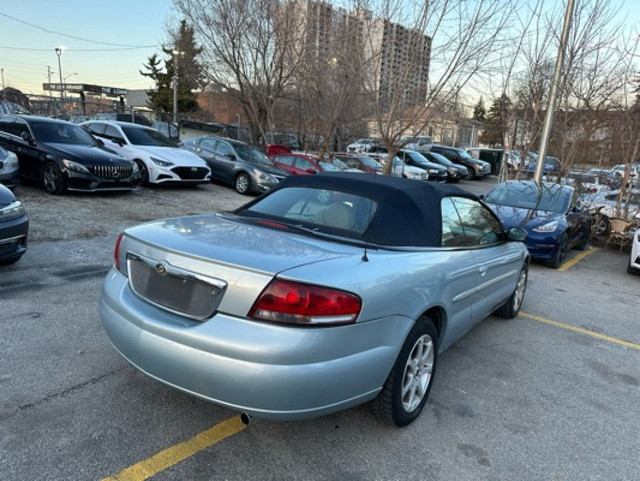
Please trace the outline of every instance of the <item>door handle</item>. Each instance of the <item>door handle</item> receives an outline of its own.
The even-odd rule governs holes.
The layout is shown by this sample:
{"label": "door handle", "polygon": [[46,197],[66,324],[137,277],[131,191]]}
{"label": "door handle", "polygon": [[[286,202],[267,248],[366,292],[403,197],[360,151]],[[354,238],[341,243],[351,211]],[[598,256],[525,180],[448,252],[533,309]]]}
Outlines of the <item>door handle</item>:
{"label": "door handle", "polygon": [[481,276],[484,276],[486,274],[487,270],[487,266],[480,266],[479,268],[479,272]]}

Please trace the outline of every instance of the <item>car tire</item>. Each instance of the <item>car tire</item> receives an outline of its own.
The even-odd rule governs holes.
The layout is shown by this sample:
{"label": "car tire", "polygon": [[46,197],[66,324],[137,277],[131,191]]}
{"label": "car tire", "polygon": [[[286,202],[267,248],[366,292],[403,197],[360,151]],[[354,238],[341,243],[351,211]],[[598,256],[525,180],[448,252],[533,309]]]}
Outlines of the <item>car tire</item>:
{"label": "car tire", "polygon": [[627,269],[627,273],[634,275],[640,275],[640,270],[637,269],[631,266],[631,257],[628,262]]}
{"label": "car tire", "polygon": [[47,162],[44,167],[42,173],[42,181],[44,189],[50,194],[57,195],[63,192],[66,187],[64,178],[61,170],[55,162]]}
{"label": "car tire", "polygon": [[524,266],[520,272],[516,286],[513,292],[505,304],[496,310],[495,314],[500,317],[506,319],[514,319],[519,313],[526,290],[528,275],[528,267]]}
{"label": "car tire", "polygon": [[249,176],[245,173],[241,173],[236,176],[234,183],[235,190],[240,194],[245,195],[250,194],[251,190],[251,180]]}
{"label": "car tire", "polygon": [[141,185],[148,185],[149,183],[149,173],[148,169],[146,165],[142,160],[136,159],[134,161],[137,165],[140,173],[141,179]]}
{"label": "car tire", "polygon": [[549,263],[550,266],[557,269],[563,264],[567,256],[567,243],[565,239],[562,239],[559,244],[558,249],[555,256]]}
{"label": "car tire", "polygon": [[381,422],[402,427],[411,423],[419,416],[426,402],[433,383],[437,363],[438,347],[438,335],[433,321],[426,317],[421,317],[416,322],[409,333],[391,370],[380,393],[370,404],[371,411]]}

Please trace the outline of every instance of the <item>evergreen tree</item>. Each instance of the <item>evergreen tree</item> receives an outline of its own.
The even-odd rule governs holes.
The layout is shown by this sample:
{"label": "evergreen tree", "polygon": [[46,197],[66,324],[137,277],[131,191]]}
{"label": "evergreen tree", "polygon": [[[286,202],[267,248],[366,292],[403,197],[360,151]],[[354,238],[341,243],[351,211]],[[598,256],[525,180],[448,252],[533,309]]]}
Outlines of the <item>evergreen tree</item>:
{"label": "evergreen tree", "polygon": [[479,121],[483,122],[486,120],[487,116],[486,110],[484,104],[483,99],[481,96],[478,102],[474,108],[473,115],[473,119]]}
{"label": "evergreen tree", "polygon": [[[203,70],[197,58],[203,50],[195,42],[193,28],[188,25],[185,20],[181,20],[178,30],[170,33],[170,46],[163,47],[162,51],[166,57],[163,61],[157,52],[149,57],[146,64],[143,64],[145,71],[140,71],[141,75],[151,78],[155,83],[155,89],[147,92],[149,96],[148,106],[161,114],[173,112],[173,78],[177,68],[178,85],[177,100],[179,113],[192,112],[198,110],[197,95],[194,91],[202,86]],[[164,62],[164,69],[160,66]]]}
{"label": "evergreen tree", "polygon": [[506,133],[509,113],[512,105],[509,98],[505,93],[502,96],[494,100],[491,107],[488,112],[484,131],[479,139],[483,144],[490,145],[503,145],[504,140]]}

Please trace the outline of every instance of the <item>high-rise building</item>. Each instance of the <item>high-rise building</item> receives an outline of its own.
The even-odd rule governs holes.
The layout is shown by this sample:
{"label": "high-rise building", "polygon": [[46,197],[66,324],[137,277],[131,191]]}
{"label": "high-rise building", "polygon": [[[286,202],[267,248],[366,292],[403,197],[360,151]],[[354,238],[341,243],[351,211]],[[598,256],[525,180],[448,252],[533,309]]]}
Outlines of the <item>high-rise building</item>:
{"label": "high-rise building", "polygon": [[299,21],[298,42],[304,42],[305,61],[329,65],[340,60],[351,59],[354,67],[361,67],[363,71],[363,88],[374,93],[379,103],[384,107],[393,99],[400,100],[406,105],[420,105],[425,102],[428,91],[428,82],[431,42],[431,38],[420,31],[403,26],[385,19],[375,18],[371,11],[350,11],[334,6],[328,2],[316,0],[294,0],[293,4]]}

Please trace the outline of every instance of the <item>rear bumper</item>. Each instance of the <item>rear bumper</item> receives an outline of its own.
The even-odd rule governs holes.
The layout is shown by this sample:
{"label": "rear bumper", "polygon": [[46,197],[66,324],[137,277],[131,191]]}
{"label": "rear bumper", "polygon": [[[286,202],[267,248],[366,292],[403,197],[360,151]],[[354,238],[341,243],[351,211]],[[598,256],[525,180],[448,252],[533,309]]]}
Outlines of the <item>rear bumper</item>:
{"label": "rear bumper", "polygon": [[187,393],[257,417],[284,420],[303,419],[342,410],[369,400],[377,395],[393,365],[412,321],[401,317],[388,318],[334,328],[298,328],[258,322],[219,313],[204,322],[192,321],[157,308],[140,299],[133,293],[125,276],[112,269],[105,279],[99,311],[103,326],[111,343],[128,362],[151,377]]}

